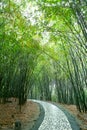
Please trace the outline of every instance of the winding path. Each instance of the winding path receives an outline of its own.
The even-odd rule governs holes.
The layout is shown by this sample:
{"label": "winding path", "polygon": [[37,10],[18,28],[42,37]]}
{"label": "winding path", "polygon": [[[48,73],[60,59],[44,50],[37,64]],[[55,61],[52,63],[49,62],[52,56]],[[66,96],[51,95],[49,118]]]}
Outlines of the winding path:
{"label": "winding path", "polygon": [[[38,101],[35,100],[35,102],[40,103],[43,107],[45,111],[45,114],[44,119],[38,130],[73,130],[71,127],[71,126],[66,116],[63,112],[63,110],[62,112],[59,108],[52,104],[46,102]],[[75,130],[77,130],[76,128]]]}

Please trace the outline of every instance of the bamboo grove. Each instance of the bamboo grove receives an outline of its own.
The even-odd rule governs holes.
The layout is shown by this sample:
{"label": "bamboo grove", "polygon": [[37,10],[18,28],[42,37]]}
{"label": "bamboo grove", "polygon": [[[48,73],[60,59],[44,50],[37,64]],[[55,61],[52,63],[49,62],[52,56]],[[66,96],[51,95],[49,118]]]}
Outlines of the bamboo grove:
{"label": "bamboo grove", "polygon": [[86,8],[87,4],[86,0],[82,1],[83,0],[53,0],[37,0],[26,0],[22,1],[14,0],[4,0],[0,2],[0,102],[5,104],[9,97],[15,97],[19,99],[19,104],[24,104],[28,98],[32,98],[44,100],[56,101],[60,103],[75,104],[80,112],[87,112],[87,16],[87,12]]}

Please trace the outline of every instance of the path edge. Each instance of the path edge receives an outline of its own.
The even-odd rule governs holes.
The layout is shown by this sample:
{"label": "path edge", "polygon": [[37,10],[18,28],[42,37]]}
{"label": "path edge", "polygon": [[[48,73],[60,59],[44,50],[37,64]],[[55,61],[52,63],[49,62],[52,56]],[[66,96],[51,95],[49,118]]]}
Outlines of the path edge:
{"label": "path edge", "polygon": [[72,113],[65,108],[56,103],[52,102],[53,106],[54,105],[63,111],[67,118],[71,126],[72,130],[81,130],[79,123],[80,122],[77,118],[76,116],[72,115]]}
{"label": "path edge", "polygon": [[40,111],[39,117],[38,117],[33,126],[30,130],[38,130],[38,129],[43,121],[44,120],[45,112],[44,108],[43,107],[40,103],[34,102],[38,104]]}

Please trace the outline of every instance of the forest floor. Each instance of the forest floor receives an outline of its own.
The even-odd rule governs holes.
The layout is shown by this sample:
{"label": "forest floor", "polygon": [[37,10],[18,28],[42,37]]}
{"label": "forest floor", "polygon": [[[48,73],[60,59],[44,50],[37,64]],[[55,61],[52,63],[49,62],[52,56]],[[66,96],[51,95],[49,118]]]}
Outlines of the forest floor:
{"label": "forest floor", "polygon": [[22,127],[26,126],[28,122],[28,124],[29,128],[33,128],[32,127],[39,116],[40,112],[40,110],[39,105],[31,101],[27,101],[25,105],[21,106],[21,113],[20,111],[20,107],[18,105],[18,101],[13,101],[14,99],[13,100],[12,98],[12,102],[4,104],[0,104],[0,130],[6,130],[13,129],[14,127],[15,120],[16,122],[17,120],[21,121]]}
{"label": "forest floor", "polygon": [[[31,129],[32,127],[33,126],[35,122],[38,118],[40,114],[40,110],[39,105],[31,101],[27,101],[27,103],[21,107],[21,111],[20,113],[20,109],[18,105],[17,106],[18,102],[19,101],[15,101],[13,98],[12,101],[12,102],[4,104],[0,104],[0,130],[4,130],[11,129],[14,127],[14,124],[16,120],[20,120],[22,123],[22,124],[26,126],[28,122],[28,125]],[[79,119],[79,122],[78,122],[80,126],[81,130],[87,130],[87,113],[83,114],[85,113],[79,113],[77,110],[75,105],[70,105],[58,104],[68,110],[71,114],[75,116],[78,121]]]}

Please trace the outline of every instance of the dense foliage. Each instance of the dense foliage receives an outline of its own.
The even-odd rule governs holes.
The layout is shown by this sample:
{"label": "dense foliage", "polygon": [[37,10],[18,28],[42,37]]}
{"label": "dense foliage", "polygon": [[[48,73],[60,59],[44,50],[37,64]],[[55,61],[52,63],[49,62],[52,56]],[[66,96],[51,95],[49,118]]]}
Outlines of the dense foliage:
{"label": "dense foliage", "polygon": [[75,104],[80,112],[83,111],[83,112],[87,111],[87,57],[87,25],[86,8],[87,2],[80,0],[53,0],[37,0],[25,0],[21,2],[16,0],[3,0],[0,4],[1,5],[0,10],[0,26],[1,30],[0,35],[0,96],[1,102],[5,102],[10,97],[15,97],[19,98],[19,104],[25,103],[27,97],[45,100],[50,100],[57,101],[61,103],[71,104]]}

